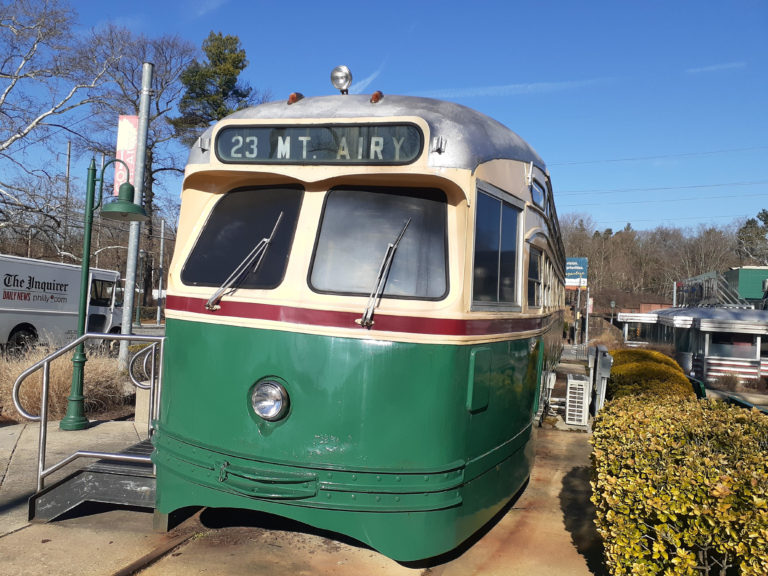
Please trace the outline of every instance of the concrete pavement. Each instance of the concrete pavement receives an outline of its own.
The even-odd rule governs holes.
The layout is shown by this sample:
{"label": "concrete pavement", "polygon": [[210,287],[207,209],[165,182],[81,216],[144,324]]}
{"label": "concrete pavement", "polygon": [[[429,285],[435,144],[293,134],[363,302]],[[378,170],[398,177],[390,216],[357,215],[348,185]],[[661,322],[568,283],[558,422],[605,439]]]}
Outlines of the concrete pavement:
{"label": "concrete pavement", "polygon": [[[0,426],[0,537],[27,525],[27,501],[36,489],[39,436],[39,422]],[[59,422],[48,423],[46,468],[79,450],[106,451],[116,451],[135,443],[146,436],[146,430],[143,426],[138,429],[132,421],[94,421],[87,430],[65,432],[59,429]],[[50,485],[70,473],[91,463],[85,459],[79,459],[45,479],[46,485]]]}
{"label": "concrete pavement", "polygon": [[[531,480],[524,493],[469,545],[433,564],[400,565],[372,550],[336,536],[278,518],[246,511],[204,510],[168,535],[152,532],[152,515],[149,511],[121,510],[101,505],[87,505],[50,524],[27,524],[27,499],[35,487],[38,423],[0,426],[0,555],[3,575],[61,574],[94,575],[116,574],[131,564],[143,565],[142,557],[158,555],[162,558],[139,573],[147,575],[202,574],[334,574],[420,574],[451,576],[474,574],[510,576],[554,573],[564,576],[602,575],[601,544],[592,524],[593,510],[589,500],[589,454],[588,433],[536,428],[537,457]],[[50,423],[48,465],[78,449],[116,450],[140,440],[145,429],[127,421],[96,423],[85,431],[61,432],[55,422]],[[50,482],[67,473],[62,470]]]}

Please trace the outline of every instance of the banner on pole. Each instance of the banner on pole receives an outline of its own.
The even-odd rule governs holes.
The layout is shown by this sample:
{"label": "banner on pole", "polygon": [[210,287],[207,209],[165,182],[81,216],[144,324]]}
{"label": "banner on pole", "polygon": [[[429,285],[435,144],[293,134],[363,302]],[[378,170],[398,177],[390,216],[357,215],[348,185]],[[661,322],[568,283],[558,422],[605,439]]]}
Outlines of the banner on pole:
{"label": "banner on pole", "polygon": [[[118,126],[117,143],[115,157],[120,160],[126,163],[130,172],[130,179],[128,180],[131,184],[135,184],[135,171],[138,131],[138,116],[119,115]],[[113,195],[118,196],[119,186],[127,181],[126,168],[121,162],[114,162],[115,169],[114,188]]]}
{"label": "banner on pole", "polygon": [[579,257],[577,258],[566,258],[565,285],[566,289],[576,289],[585,288],[587,285],[588,259],[583,257]]}

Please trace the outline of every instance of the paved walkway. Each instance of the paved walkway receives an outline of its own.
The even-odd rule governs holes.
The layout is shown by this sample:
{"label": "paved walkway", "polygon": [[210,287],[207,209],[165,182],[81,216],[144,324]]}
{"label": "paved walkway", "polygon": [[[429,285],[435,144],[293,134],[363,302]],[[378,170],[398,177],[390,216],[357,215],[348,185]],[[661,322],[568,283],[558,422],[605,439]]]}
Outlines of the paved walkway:
{"label": "paved walkway", "polygon": [[[39,436],[40,427],[38,423],[0,426],[0,536],[27,526],[27,501],[36,488]],[[146,430],[138,431],[133,421],[110,421],[106,422],[94,422],[87,430],[66,432],[60,430],[58,421],[48,424],[46,468],[78,450],[115,451],[135,443],[146,436]],[[86,459],[80,459],[45,479],[47,486],[89,463]]]}
{"label": "paved walkway", "polygon": [[[297,524],[266,515],[244,511],[205,510],[169,534],[152,533],[152,513],[91,506],[50,524],[27,524],[27,499],[35,487],[38,427],[35,423],[0,427],[0,555],[3,575],[114,575],[142,557],[183,543],[141,573],[146,575],[233,574],[326,574],[336,576],[364,574],[426,574],[436,576],[557,574],[561,576],[585,576],[602,573],[601,545],[592,523],[593,509],[589,501],[589,447],[587,433],[536,429],[537,459],[529,485],[519,498],[469,546],[433,565],[402,565],[371,550]],[[61,432],[57,423],[50,423],[48,465],[77,449],[115,450],[133,443],[142,436],[132,422],[104,422],[80,432]],[[185,540],[185,533],[197,536]]]}

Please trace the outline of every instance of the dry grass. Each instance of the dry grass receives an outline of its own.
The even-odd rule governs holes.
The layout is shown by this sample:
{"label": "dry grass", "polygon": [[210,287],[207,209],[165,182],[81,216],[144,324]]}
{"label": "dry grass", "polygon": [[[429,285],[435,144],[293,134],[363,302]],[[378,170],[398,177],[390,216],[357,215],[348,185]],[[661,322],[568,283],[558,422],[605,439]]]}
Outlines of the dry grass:
{"label": "dry grass", "polygon": [[614,349],[623,345],[623,339],[619,334],[618,336],[612,332],[606,331],[599,336],[594,338],[590,338],[589,342],[590,346],[604,346],[609,349]]}
{"label": "dry grass", "polygon": [[743,380],[735,375],[720,376],[709,383],[713,387],[722,390],[740,393],[744,392],[751,393],[759,393],[764,394],[768,393],[768,378],[764,377],[757,379],[747,379]]}
{"label": "dry grass", "polygon": [[[84,391],[86,415],[108,411],[123,405],[126,401],[124,386],[127,376],[118,374],[117,359],[97,354],[88,354],[84,370]],[[12,388],[19,375],[30,366],[44,358],[50,351],[43,349],[35,349],[20,358],[0,356],[0,421],[24,421],[13,405]],[[67,402],[72,380],[72,355],[65,355],[52,362],[50,369],[49,420],[61,419],[66,412]],[[42,369],[25,379],[20,391],[20,399],[23,407],[32,414],[40,414],[42,382]]]}
{"label": "dry grass", "polygon": [[743,388],[747,391],[753,391],[764,394],[768,393],[768,377],[764,376],[758,379],[754,379],[746,380],[743,384]]}

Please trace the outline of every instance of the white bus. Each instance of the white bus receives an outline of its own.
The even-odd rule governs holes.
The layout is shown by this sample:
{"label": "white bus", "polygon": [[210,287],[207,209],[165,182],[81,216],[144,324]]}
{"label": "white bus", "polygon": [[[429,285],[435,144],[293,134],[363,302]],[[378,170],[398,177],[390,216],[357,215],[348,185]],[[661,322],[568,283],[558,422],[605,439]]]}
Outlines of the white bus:
{"label": "white bus", "polygon": [[[15,350],[34,344],[58,345],[76,339],[81,278],[81,266],[45,261],[0,254],[0,344],[7,350]],[[119,272],[91,268],[89,279],[89,293],[86,330],[90,332],[112,333],[119,332],[122,320],[122,292]]]}

